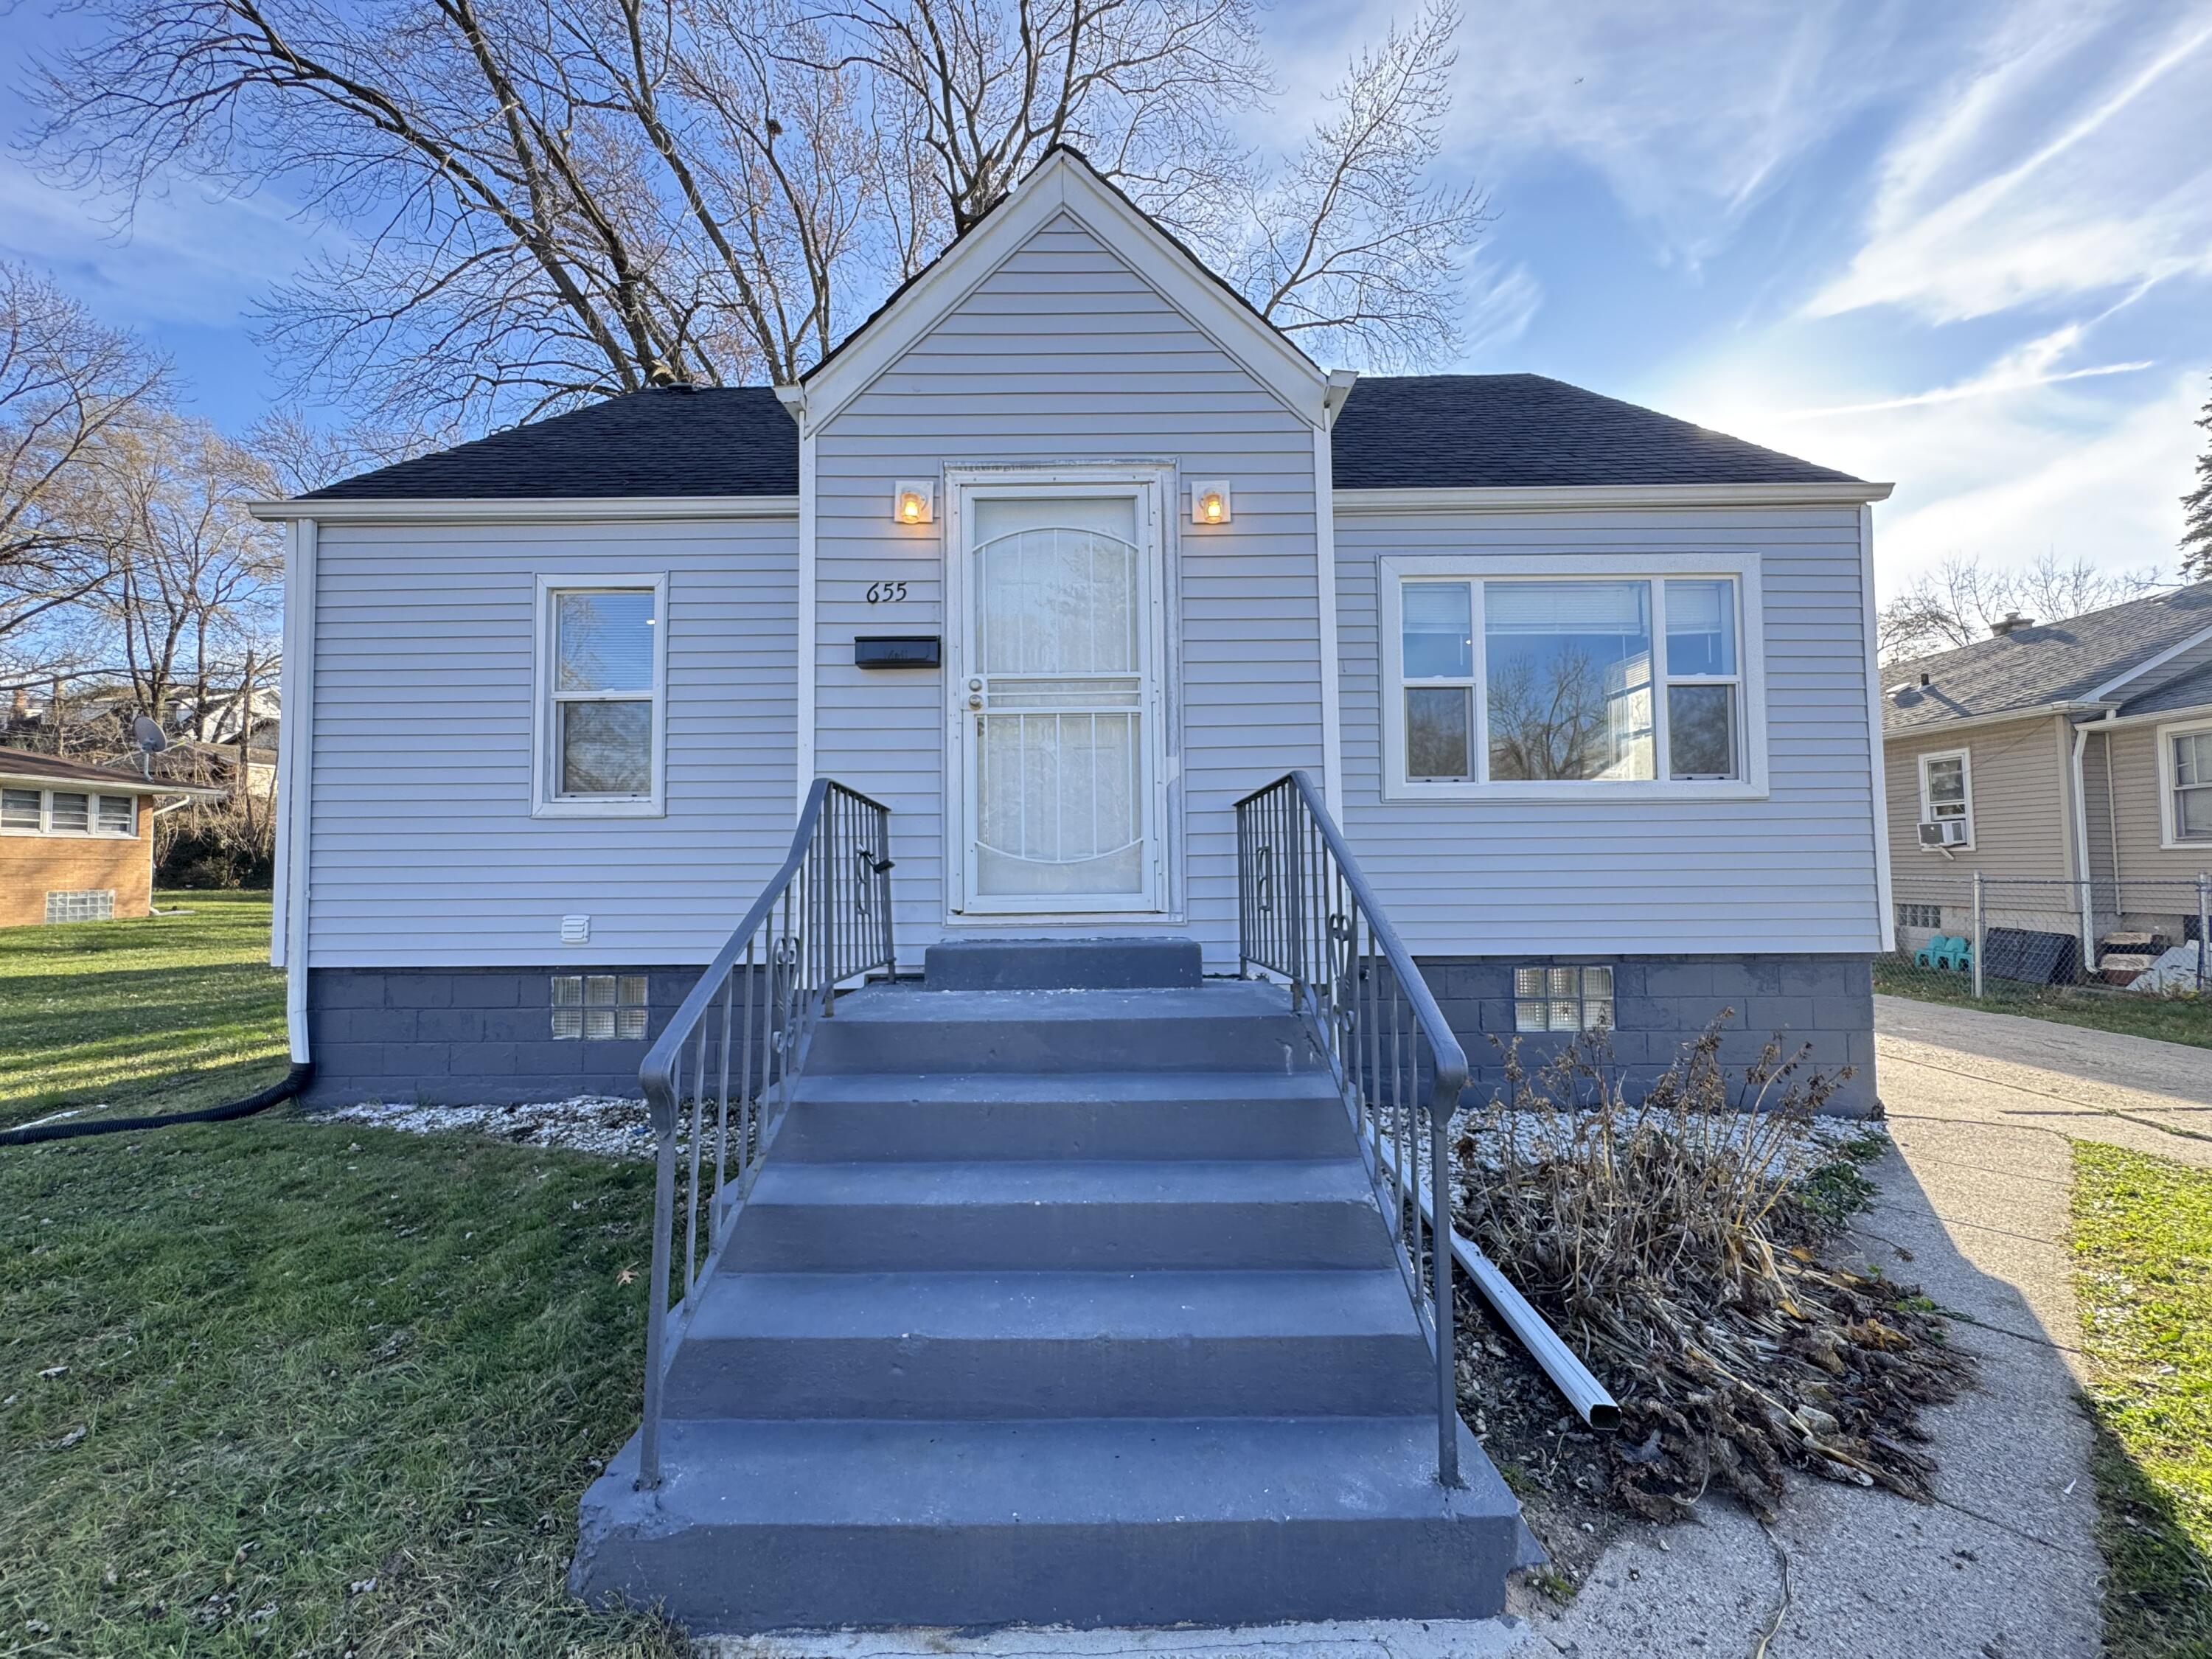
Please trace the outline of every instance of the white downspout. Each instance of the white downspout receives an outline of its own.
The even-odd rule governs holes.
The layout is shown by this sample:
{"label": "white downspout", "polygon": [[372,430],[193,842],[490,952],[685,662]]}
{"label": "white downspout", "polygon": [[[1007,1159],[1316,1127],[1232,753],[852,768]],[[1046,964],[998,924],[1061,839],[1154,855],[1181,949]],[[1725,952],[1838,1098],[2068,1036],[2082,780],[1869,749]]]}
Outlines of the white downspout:
{"label": "white downspout", "polygon": [[2085,978],[2094,972],[2096,963],[2094,915],[2094,884],[2089,863],[2084,759],[2087,738],[2093,727],[2111,726],[2118,711],[2108,706],[2099,720],[2078,722],[2074,726],[2070,766],[2075,860],[2079,885],[2081,940],[2082,970]]}
{"label": "white downspout", "polygon": [[281,830],[277,848],[275,960],[287,970],[286,1006],[291,1060],[295,1066],[311,1060],[307,1008],[310,836],[312,821],[317,524],[313,519],[298,519],[290,523],[285,572],[284,653],[282,672]]}

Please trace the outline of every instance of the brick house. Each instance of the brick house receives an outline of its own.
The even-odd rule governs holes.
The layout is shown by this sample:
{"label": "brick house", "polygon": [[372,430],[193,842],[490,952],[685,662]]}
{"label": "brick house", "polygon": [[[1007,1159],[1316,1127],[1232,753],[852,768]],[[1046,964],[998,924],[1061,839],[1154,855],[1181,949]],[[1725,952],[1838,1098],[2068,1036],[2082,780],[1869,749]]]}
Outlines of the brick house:
{"label": "brick house", "polygon": [[157,797],[214,799],[221,793],[147,779],[130,771],[12,749],[0,749],[0,927],[149,915],[151,907],[154,799]]}

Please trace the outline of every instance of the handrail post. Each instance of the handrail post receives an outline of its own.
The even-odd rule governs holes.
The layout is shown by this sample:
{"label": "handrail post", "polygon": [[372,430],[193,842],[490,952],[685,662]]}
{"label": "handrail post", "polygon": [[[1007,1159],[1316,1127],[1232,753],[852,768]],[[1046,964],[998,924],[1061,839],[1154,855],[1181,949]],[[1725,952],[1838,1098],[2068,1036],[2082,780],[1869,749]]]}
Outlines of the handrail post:
{"label": "handrail post", "polygon": [[1449,1127],[1455,1101],[1448,1105],[1443,1098],[1443,1079],[1440,1067],[1437,1093],[1431,1103],[1430,1244],[1437,1342],[1439,1480],[1447,1488],[1463,1485],[1459,1462],[1456,1382],[1455,1300],[1451,1242],[1454,1229],[1451,1182],[1449,1178]]}
{"label": "handrail post", "polygon": [[663,1349],[665,1337],[671,1266],[675,1152],[673,1122],[659,1132],[656,1161],[654,1208],[655,1219],[647,1289],[647,1357],[640,1443],[639,1489],[650,1490],[661,1485],[659,1437],[664,1383]]}

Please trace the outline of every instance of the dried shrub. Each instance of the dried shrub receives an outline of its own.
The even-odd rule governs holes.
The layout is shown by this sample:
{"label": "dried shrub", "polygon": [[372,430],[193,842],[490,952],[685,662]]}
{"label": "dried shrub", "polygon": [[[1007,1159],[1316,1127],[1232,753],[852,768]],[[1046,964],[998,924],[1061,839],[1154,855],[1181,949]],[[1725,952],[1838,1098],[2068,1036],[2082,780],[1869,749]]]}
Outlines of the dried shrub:
{"label": "dried shrub", "polygon": [[1720,1063],[1721,1028],[1717,1021],[1632,1104],[1602,1035],[1580,1038],[1541,1067],[1528,1069],[1516,1045],[1504,1047],[1506,1087],[1492,1104],[1466,1115],[1455,1143],[1460,1224],[1607,1383],[1622,1404],[1622,1430],[1608,1443],[1613,1492],[1634,1512],[1657,1520],[1681,1515],[1713,1484],[1737,1492],[1762,1516],[1772,1514],[1790,1466],[1925,1499],[1931,1468],[1916,1419],[1920,1407],[1955,1397],[1967,1374],[1928,1303],[1911,1287],[1842,1268],[1821,1255],[1838,1221],[1815,1176],[1838,1156],[1807,1128],[1850,1071],[1821,1072],[1773,1039],[1757,1061],[1733,1074]]}

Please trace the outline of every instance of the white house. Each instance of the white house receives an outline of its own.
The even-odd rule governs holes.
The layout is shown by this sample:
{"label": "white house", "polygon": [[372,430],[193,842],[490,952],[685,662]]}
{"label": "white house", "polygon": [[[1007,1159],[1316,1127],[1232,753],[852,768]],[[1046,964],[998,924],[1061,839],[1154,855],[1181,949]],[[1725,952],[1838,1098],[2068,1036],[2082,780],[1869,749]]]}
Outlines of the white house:
{"label": "white house", "polygon": [[642,1427],[586,1496],[574,1585],[720,1631],[867,1624],[1238,1624],[1301,1618],[1486,1616],[1533,1547],[1510,1493],[1455,1415],[1451,1252],[1425,1243],[1407,1169],[1435,1188],[1463,1080],[1494,1081],[1504,1042],[1554,1047],[1592,1026],[1645,1079],[1727,1010],[1724,1060],[1749,1059],[1778,1031],[1855,1076],[1838,1105],[1872,1102],[1870,957],[1890,944],[1869,512],[1888,489],[1537,376],[1359,377],[1316,366],[1073,155],[1062,150],[795,386],[643,391],[268,507],[289,526],[277,940],[311,1097],[489,1100],[645,1087],[659,1140]]}
{"label": "white house", "polygon": [[[292,976],[295,1057],[316,1062],[314,1096],[492,1098],[633,1085],[643,1041],[781,860],[804,786],[833,777],[891,806],[899,961],[954,936],[1156,934],[1195,939],[1211,973],[1237,970],[1234,800],[1293,768],[1310,768],[1479,1067],[1495,1059],[1489,1039],[1607,1018],[1625,1061],[1657,1062],[1726,1006],[1748,1046],[1779,1029],[1861,1074],[1848,1099],[1870,1099],[1869,956],[1887,947],[1879,714],[1870,661],[1872,484],[1558,382],[1526,375],[1362,378],[1316,365],[1078,159],[1061,152],[797,386],[641,392],[264,507],[290,525],[284,744],[289,777],[275,952]],[[616,977],[623,1020],[573,1040],[552,1029],[553,980]],[[1592,967],[1543,985],[1516,970]]]}

